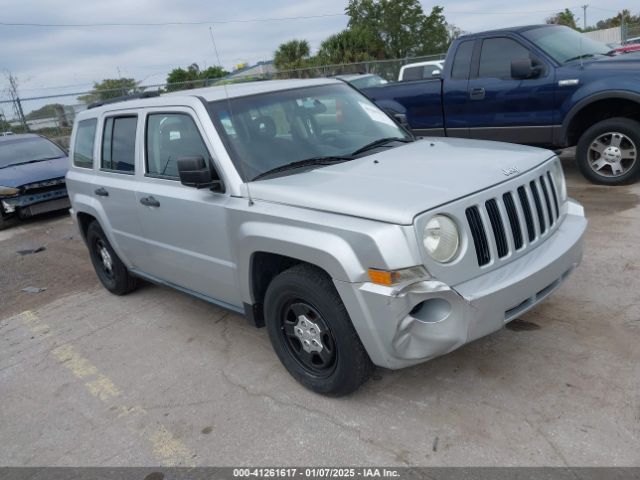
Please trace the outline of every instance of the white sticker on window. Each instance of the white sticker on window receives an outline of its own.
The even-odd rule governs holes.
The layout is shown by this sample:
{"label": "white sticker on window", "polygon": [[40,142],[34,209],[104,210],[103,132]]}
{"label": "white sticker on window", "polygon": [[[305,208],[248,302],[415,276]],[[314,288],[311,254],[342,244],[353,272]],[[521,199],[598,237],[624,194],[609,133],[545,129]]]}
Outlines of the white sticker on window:
{"label": "white sticker on window", "polygon": [[383,112],[378,108],[372,105],[359,101],[358,103],[371,119],[374,121],[392,126],[396,126],[392,119],[391,119]]}
{"label": "white sticker on window", "polygon": [[177,140],[178,140],[181,138],[180,131],[170,131],[169,133],[169,137],[170,141]]}

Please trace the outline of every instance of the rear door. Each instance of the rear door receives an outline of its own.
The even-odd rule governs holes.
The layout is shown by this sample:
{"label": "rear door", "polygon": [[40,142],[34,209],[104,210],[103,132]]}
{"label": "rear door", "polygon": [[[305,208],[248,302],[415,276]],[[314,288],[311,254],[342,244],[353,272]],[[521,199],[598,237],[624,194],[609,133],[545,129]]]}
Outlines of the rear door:
{"label": "rear door", "polygon": [[207,189],[197,189],[182,185],[178,179],[177,159],[184,156],[200,155],[213,165],[212,147],[206,143],[201,125],[194,111],[186,107],[173,107],[169,109],[145,109],[143,132],[139,147],[143,150],[144,173],[137,190],[135,206],[141,223],[144,240],[147,246],[139,264],[140,271],[154,279],[203,295],[224,305],[238,307],[242,305],[236,280],[236,266],[232,259],[231,250],[227,230],[226,206],[229,200],[228,194]]}
{"label": "rear door", "polygon": [[109,225],[102,225],[106,233],[111,235],[117,254],[135,268],[142,252],[141,229],[136,210],[136,185],[141,176],[137,163],[138,152],[137,142],[139,117],[135,111],[120,111],[116,113],[104,113],[98,127],[101,132],[99,149],[100,161],[91,193],[105,212],[105,217]]}
{"label": "rear door", "polygon": [[453,61],[445,63],[445,68],[448,72],[448,75],[444,81],[443,86],[442,97],[444,116],[444,121],[446,128],[446,135],[448,136],[465,138],[469,136],[469,119],[467,115],[468,103],[468,87],[471,70],[471,66],[475,40],[464,41],[459,44],[453,57]]}
{"label": "rear door", "polygon": [[[504,36],[485,38],[481,41],[477,63],[477,71],[473,72],[468,87],[467,115],[470,126],[470,138],[497,140],[529,144],[550,144],[552,139],[552,126],[554,103],[554,70],[518,39]],[[536,78],[526,79],[512,79],[511,74],[511,61],[529,59],[543,69],[542,74]]]}

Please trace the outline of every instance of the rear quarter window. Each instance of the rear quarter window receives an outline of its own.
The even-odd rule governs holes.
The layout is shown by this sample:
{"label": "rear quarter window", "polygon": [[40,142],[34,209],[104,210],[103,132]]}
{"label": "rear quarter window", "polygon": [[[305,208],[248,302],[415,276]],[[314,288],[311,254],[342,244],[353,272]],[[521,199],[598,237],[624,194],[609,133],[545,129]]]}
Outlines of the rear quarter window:
{"label": "rear quarter window", "polygon": [[84,168],[93,168],[93,157],[97,119],[89,119],[78,122],[77,130],[74,144],[73,161],[74,166]]}

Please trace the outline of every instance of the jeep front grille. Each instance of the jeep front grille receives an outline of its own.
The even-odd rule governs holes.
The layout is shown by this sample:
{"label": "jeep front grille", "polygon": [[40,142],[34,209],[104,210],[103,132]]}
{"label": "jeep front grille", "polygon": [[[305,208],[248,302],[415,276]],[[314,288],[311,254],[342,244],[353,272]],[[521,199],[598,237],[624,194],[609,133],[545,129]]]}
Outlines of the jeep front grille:
{"label": "jeep front grille", "polygon": [[[479,266],[490,264],[492,258],[501,259],[516,251],[520,251],[544,236],[548,235],[559,219],[560,213],[556,188],[551,175],[548,171],[528,182],[517,186],[497,197],[487,199],[482,203],[468,207],[465,211]],[[525,243],[525,231],[529,243]]]}

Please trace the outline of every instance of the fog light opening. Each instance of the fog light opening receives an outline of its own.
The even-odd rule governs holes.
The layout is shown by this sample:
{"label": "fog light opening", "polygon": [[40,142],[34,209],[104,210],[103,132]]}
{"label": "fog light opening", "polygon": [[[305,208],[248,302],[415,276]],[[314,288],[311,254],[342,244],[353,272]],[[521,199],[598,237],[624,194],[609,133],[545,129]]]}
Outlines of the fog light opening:
{"label": "fog light opening", "polygon": [[451,312],[451,304],[446,300],[442,298],[432,298],[419,303],[413,307],[409,314],[410,315],[417,320],[426,323],[436,323],[445,320]]}

